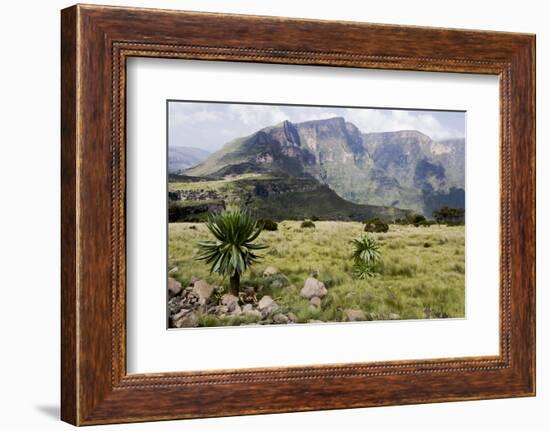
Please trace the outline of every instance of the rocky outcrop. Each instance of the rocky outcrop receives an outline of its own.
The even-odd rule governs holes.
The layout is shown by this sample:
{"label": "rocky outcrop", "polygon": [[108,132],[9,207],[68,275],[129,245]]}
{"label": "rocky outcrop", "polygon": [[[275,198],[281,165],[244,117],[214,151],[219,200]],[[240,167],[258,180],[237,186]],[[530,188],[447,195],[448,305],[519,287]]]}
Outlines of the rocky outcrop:
{"label": "rocky outcrop", "polygon": [[169,298],[171,298],[179,294],[182,290],[182,285],[178,281],[171,277],[168,277],[168,283],[167,285]]}
{"label": "rocky outcrop", "polygon": [[170,200],[179,201],[194,201],[217,200],[226,200],[228,196],[215,190],[201,189],[182,189],[180,190],[169,191],[169,196]]}
{"label": "rocky outcrop", "polygon": [[308,277],[305,282],[304,286],[300,292],[301,296],[305,298],[310,299],[314,297],[323,298],[328,292],[324,284],[315,278],[311,277]]}

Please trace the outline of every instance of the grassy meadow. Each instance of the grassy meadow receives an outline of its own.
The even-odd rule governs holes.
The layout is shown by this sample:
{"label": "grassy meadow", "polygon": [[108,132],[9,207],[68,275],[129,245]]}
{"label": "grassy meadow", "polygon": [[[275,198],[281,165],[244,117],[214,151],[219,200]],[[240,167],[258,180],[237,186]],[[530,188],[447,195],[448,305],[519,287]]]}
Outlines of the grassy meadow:
{"label": "grassy meadow", "polygon": [[[263,231],[257,241],[270,246],[259,253],[264,257],[241,276],[241,286],[255,287],[259,299],[262,295],[270,295],[284,312],[292,312],[300,323],[312,321],[343,321],[345,309],[363,310],[368,320],[443,318],[456,318],[465,316],[465,287],[464,226],[451,226],[437,225],[417,227],[410,225],[390,225],[389,232],[368,234],[376,239],[380,246],[381,261],[378,265],[375,276],[365,279],[357,279],[352,272],[352,249],[351,240],[364,235],[364,224],[350,221],[315,221],[315,228],[300,228],[301,221],[284,221],[279,223],[277,231]],[[199,252],[197,242],[211,239],[211,235],[204,223],[169,223],[169,263],[170,275],[187,287],[192,277],[202,278],[218,288],[215,294],[221,296],[227,289],[228,281],[215,274],[210,274],[208,265],[195,259]],[[329,290],[320,307],[312,307],[309,300],[299,296],[304,282],[313,272]],[[222,318],[212,315],[200,316],[199,326],[216,326],[254,323],[254,316],[238,316]],[[263,272],[269,265],[279,269],[280,274],[264,278]]]}

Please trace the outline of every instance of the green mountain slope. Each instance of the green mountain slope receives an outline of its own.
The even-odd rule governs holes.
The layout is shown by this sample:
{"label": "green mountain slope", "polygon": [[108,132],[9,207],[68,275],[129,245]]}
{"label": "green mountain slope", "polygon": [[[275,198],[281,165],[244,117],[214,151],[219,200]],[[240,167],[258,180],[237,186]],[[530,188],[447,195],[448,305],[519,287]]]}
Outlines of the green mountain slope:
{"label": "green mountain slope", "polygon": [[362,134],[357,127],[340,117],[330,119],[304,122],[295,124],[288,121],[261,130],[249,136],[233,140],[198,165],[185,171],[186,175],[219,178],[229,175],[281,171],[293,176],[309,175],[327,185],[341,197],[354,203],[405,208],[431,215],[432,210],[442,203],[464,208],[464,139],[436,141],[417,131],[408,131]]}
{"label": "green mountain slope", "polygon": [[297,177],[278,172],[269,174],[249,174],[219,179],[172,177],[169,183],[169,191],[171,214],[171,221],[184,221],[204,219],[208,212],[231,206],[247,207],[258,217],[276,220],[302,220],[308,218],[316,218],[323,220],[361,221],[377,217],[388,220],[404,217],[411,212],[394,208],[357,204],[347,201],[339,196],[326,185],[321,184],[312,177]]}

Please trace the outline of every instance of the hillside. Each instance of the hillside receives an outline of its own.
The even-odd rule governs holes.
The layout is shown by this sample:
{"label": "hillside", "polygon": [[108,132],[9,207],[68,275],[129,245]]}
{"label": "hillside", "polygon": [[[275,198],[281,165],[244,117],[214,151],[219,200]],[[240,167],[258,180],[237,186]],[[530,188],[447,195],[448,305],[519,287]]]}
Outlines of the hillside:
{"label": "hillside", "polygon": [[311,176],[321,184],[327,185],[342,198],[353,203],[410,209],[431,216],[432,210],[444,205],[464,208],[464,139],[436,141],[417,131],[405,131],[363,134],[356,126],[340,117],[330,119],[293,123],[285,121],[277,125],[265,128],[251,135],[239,138],[229,142],[198,165],[185,171],[185,175],[217,178],[248,173],[264,173],[280,171],[292,176]]}
{"label": "hillside", "polygon": [[308,218],[315,218],[323,220],[363,221],[375,217],[390,220],[405,217],[409,212],[395,208],[357,204],[344,200],[326,185],[321,184],[313,178],[308,176],[296,177],[279,172],[267,174],[247,174],[219,179],[193,179],[175,176],[169,184],[170,210],[170,222],[181,221],[203,220],[209,211],[214,211],[233,205],[249,208],[258,218],[269,218],[277,221],[286,220],[302,220]]}

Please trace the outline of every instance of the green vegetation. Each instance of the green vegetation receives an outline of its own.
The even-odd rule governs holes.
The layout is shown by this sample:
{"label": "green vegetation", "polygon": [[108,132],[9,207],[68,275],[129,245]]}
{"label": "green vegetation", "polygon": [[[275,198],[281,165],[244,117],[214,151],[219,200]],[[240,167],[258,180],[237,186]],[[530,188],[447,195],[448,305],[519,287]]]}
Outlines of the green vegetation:
{"label": "green vegetation", "polygon": [[321,184],[311,177],[293,177],[280,172],[275,173],[250,173],[229,176],[222,179],[191,178],[187,180],[181,176],[171,176],[168,185],[169,193],[185,192],[188,196],[185,200],[169,201],[170,222],[184,222],[204,220],[207,212],[214,210],[204,204],[232,206],[246,207],[256,216],[261,219],[270,219],[275,221],[304,219],[358,221],[374,218],[385,220],[391,220],[397,217],[406,217],[411,211],[390,207],[356,204],[340,197],[329,187]]}
{"label": "green vegetation", "polygon": [[383,233],[388,232],[389,228],[389,225],[378,218],[374,218],[374,219],[367,220],[365,223],[365,232],[374,232]]}
{"label": "green vegetation", "polygon": [[354,239],[352,242],[354,248],[353,257],[353,270],[356,276],[361,279],[374,276],[375,268],[380,260],[380,248],[377,242],[373,237],[364,236],[359,239]]}
{"label": "green vegetation", "polygon": [[310,220],[306,220],[302,222],[300,226],[302,227],[300,228],[313,228],[313,230],[316,226],[314,222]]}
{"label": "green vegetation", "polygon": [[263,230],[271,231],[275,231],[278,230],[278,224],[274,221],[270,219],[260,219],[259,222],[262,226]]}
{"label": "green vegetation", "polygon": [[215,241],[199,241],[198,244],[202,252],[196,259],[202,260],[211,265],[210,272],[230,277],[229,291],[238,297],[241,276],[250,266],[259,260],[259,256],[254,253],[268,247],[262,244],[254,243],[262,231],[262,227],[247,211],[237,209],[211,214],[205,226],[215,238]]}
{"label": "green vegetation", "polygon": [[450,208],[446,206],[433,212],[433,215],[437,223],[442,224],[455,225],[464,224],[464,210],[460,208]]}
{"label": "green vegetation", "polygon": [[[258,242],[270,245],[263,253],[262,265],[255,264],[242,274],[241,285],[254,287],[258,298],[268,294],[279,304],[281,312],[292,312],[300,324],[311,320],[344,321],[344,309],[362,310],[368,320],[383,320],[392,318],[409,319],[465,317],[465,293],[464,226],[434,225],[419,229],[411,225],[392,225],[387,233],[374,233],[370,236],[378,242],[381,259],[376,266],[376,276],[358,279],[353,271],[352,240],[364,236],[364,224],[357,222],[322,221],[316,223],[316,229],[301,229],[301,221],[281,221],[277,231],[262,231],[257,238]],[[170,223],[169,228],[169,266],[178,269],[169,274],[187,287],[192,277],[203,278],[213,285],[228,289],[227,279],[196,258],[202,251],[196,244],[212,235],[206,223]],[[315,271],[319,281],[323,282],[329,291],[319,307],[313,307],[300,293],[306,279]],[[206,315],[198,324],[205,326],[254,323],[257,319],[247,316],[221,318]],[[262,272],[268,266],[274,266],[280,270],[280,274],[264,277]]]}

